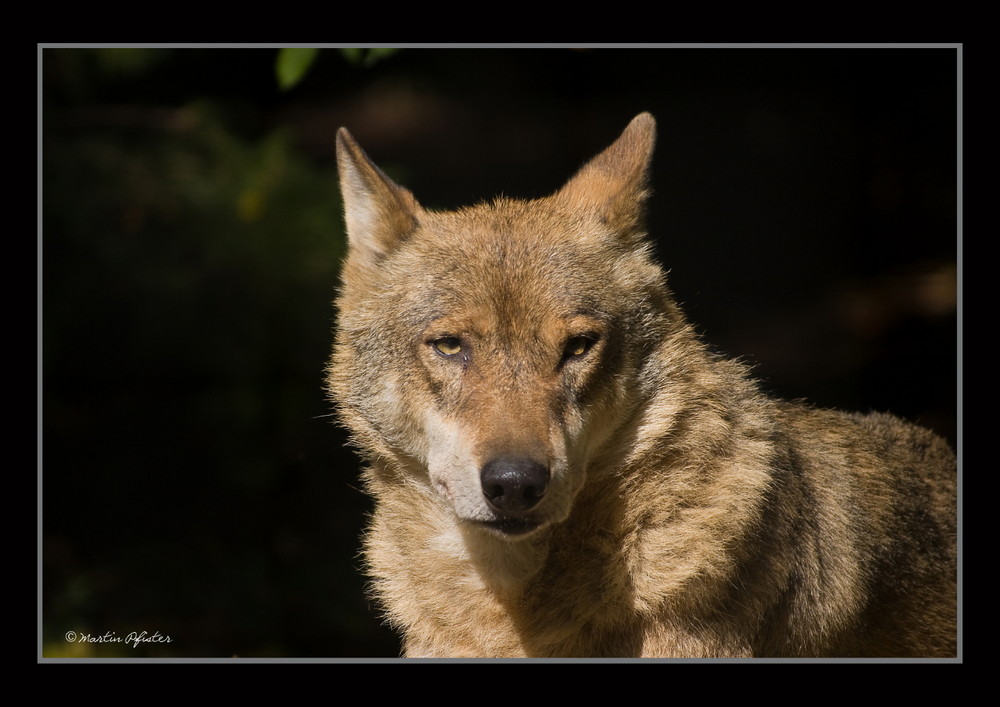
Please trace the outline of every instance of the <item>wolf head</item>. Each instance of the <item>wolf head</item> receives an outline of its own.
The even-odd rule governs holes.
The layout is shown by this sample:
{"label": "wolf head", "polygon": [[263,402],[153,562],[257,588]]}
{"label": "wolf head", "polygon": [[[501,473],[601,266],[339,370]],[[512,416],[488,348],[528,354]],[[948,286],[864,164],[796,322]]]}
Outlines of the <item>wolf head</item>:
{"label": "wolf head", "polygon": [[328,384],[343,421],[372,465],[368,483],[389,484],[430,498],[460,524],[515,541],[568,518],[579,491],[612,459],[619,465],[625,444],[616,442],[635,421],[645,390],[653,386],[648,369],[655,348],[677,320],[660,268],[650,260],[643,225],[644,199],[655,133],[653,116],[639,114],[612,145],[590,161],[555,194],[532,202],[504,198],[451,212],[431,212],[376,167],[343,127],[337,134],[337,152],[349,244],[338,302],[338,334]]}

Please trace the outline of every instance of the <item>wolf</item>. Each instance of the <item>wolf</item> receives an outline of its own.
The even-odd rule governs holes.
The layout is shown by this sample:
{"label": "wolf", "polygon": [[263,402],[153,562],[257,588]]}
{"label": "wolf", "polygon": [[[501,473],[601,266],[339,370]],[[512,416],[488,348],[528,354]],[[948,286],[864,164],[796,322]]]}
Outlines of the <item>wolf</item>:
{"label": "wolf", "polygon": [[956,454],[931,432],[885,414],[851,414],[765,396],[742,363],[711,353],[680,312],[648,242],[643,221],[656,121],[642,112],[618,138],[551,196],[532,200],[504,198],[453,211],[430,211],[377,167],[343,127],[336,138],[348,244],[337,301],[337,331],[326,384],[342,421],[367,463],[362,479],[375,504],[363,551],[373,591],[409,657],[956,657]]}

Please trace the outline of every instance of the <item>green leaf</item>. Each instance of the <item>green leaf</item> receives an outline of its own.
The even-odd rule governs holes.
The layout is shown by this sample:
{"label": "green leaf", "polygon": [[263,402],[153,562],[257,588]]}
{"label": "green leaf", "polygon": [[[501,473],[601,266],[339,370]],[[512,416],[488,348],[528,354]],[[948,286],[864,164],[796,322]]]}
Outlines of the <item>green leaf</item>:
{"label": "green leaf", "polygon": [[340,49],[341,54],[348,62],[348,63],[356,65],[360,63],[363,57],[364,49],[351,47],[345,47]]}
{"label": "green leaf", "polygon": [[281,48],[278,53],[275,68],[276,76],[281,90],[288,90],[299,83],[313,63],[319,51],[315,48]]}
{"label": "green leaf", "polygon": [[346,47],[340,49],[341,55],[345,58],[347,62],[355,66],[360,65],[365,67],[369,67],[381,60],[390,56],[398,51],[398,48],[368,48]]}
{"label": "green leaf", "polygon": [[364,60],[364,64],[366,67],[374,65],[377,62],[390,56],[399,50],[396,48],[370,48]]}

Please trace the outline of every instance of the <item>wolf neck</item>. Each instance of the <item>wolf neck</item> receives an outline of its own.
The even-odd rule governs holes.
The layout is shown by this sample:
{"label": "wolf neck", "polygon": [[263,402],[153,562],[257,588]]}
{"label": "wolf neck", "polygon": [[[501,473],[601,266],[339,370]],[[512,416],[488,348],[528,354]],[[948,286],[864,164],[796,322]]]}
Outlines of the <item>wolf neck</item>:
{"label": "wolf neck", "polygon": [[[387,494],[374,523],[393,525],[371,533],[368,551],[378,590],[394,613],[389,620],[407,631],[411,654],[462,655],[462,646],[420,646],[420,635],[466,635],[468,655],[566,654],[589,649],[577,638],[560,635],[561,625],[588,625],[597,633],[617,632],[635,639],[625,628],[643,614],[669,615],[707,610],[705,603],[728,592],[741,560],[714,537],[731,540],[751,534],[762,513],[759,500],[773,481],[768,470],[772,455],[770,410],[754,392],[754,386],[737,363],[715,360],[697,342],[684,360],[671,359],[669,351],[653,356],[645,375],[656,379],[656,391],[620,429],[593,463],[569,519],[518,543],[475,529],[462,529],[430,495],[424,504],[402,503],[393,511]],[[653,510],[634,501],[655,495],[665,501]],[[429,622],[449,624],[449,632],[420,628]],[[399,561],[403,558],[433,553],[433,561]],[[434,568],[435,576],[416,574],[415,567]],[[700,606],[687,606],[690,596],[697,596]],[[578,614],[570,622],[564,614],[569,609]],[[624,655],[636,647],[618,645]],[[694,337],[686,327],[676,335]],[[673,502],[670,489],[682,489]],[[637,439],[651,440],[639,447]]]}

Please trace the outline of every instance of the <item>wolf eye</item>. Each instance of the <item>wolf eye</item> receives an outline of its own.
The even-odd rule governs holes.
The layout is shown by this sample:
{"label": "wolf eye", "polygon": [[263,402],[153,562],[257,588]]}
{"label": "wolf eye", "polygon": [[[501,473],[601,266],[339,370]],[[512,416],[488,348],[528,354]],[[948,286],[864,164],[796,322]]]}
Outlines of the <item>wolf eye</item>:
{"label": "wolf eye", "polygon": [[595,337],[581,335],[569,338],[564,348],[564,358],[566,359],[579,357],[587,353],[596,341]]}
{"label": "wolf eye", "polygon": [[456,337],[444,337],[433,340],[431,344],[435,351],[445,356],[454,356],[462,352],[462,345],[460,339]]}

